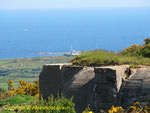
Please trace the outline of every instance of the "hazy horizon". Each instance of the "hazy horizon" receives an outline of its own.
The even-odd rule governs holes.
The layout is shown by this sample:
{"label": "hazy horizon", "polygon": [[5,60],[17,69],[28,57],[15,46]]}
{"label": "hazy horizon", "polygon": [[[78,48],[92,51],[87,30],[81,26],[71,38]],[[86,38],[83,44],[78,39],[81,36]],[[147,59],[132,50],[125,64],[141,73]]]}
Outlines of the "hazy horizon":
{"label": "hazy horizon", "polygon": [[0,0],[0,10],[4,10],[21,9],[43,9],[60,8],[92,8],[111,7],[150,7],[150,1],[148,0],[121,0],[123,1],[117,0],[85,0]]}

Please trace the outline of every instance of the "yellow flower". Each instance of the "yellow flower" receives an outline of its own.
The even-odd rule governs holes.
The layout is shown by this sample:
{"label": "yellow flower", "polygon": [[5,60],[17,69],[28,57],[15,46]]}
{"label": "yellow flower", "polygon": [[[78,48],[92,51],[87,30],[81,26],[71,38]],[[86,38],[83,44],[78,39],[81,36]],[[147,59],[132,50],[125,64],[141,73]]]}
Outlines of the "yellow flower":
{"label": "yellow flower", "polygon": [[134,45],[129,46],[132,47],[134,47]]}
{"label": "yellow flower", "polygon": [[[39,97],[39,81],[38,80],[34,81],[35,83],[36,84],[29,83],[25,81],[19,80],[20,86],[19,88],[15,89],[15,88],[11,86],[11,90],[6,93],[8,95],[12,95],[23,94],[32,96]],[[11,80],[10,79],[9,84],[12,85],[13,81]]]}
{"label": "yellow flower", "polygon": [[8,83],[10,86],[13,86],[13,81],[11,80],[9,80]]}
{"label": "yellow flower", "polygon": [[91,111],[87,112],[90,113],[94,113]]}
{"label": "yellow flower", "polygon": [[135,106],[139,106],[141,104],[139,102],[135,102],[134,104]]}
{"label": "yellow flower", "polygon": [[128,110],[128,112],[136,111],[136,106],[130,106]]}
{"label": "yellow flower", "polygon": [[108,113],[113,113],[113,111],[109,110],[108,109]]}
{"label": "yellow flower", "polygon": [[117,108],[113,108],[113,112],[117,112]]}

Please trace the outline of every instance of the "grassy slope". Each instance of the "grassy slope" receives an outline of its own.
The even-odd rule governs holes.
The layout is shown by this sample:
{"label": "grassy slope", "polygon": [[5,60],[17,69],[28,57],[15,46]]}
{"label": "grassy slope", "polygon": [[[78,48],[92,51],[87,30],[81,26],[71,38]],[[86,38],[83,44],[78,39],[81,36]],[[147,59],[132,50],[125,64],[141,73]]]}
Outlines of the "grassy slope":
{"label": "grassy slope", "polygon": [[[21,94],[19,95],[18,95],[11,97],[8,99],[0,101],[0,107],[2,107],[2,106],[10,104],[11,105],[20,105],[27,102],[31,102],[35,100],[37,98],[29,96]],[[1,113],[15,113],[17,112],[7,111],[9,110],[5,111],[7,110],[3,110],[1,111],[0,112]]]}
{"label": "grassy slope", "polygon": [[26,102],[32,101],[36,99],[35,97],[25,95],[21,94],[15,96],[13,96],[8,99],[0,101],[0,107],[1,107],[8,104],[13,105],[18,105],[22,104]]}
{"label": "grassy slope", "polygon": [[44,64],[57,63],[64,63],[71,62],[69,61],[73,58],[71,57],[59,56],[55,57],[38,57],[32,58],[16,59],[10,59],[0,60],[0,88],[8,89],[8,85],[7,84],[8,80],[12,80],[15,81],[14,84],[17,87],[19,85],[18,81],[21,80],[25,80],[29,82],[33,82],[34,80],[38,79],[38,77],[41,71]]}
{"label": "grassy slope", "polygon": [[99,66],[114,65],[130,64],[143,65],[150,65],[150,59],[148,58],[139,57],[135,57],[127,56],[119,54],[116,54],[112,52],[105,51],[99,50],[94,50],[96,51],[91,51],[85,52],[80,55],[75,57],[71,62],[75,65],[79,65],[92,66]]}

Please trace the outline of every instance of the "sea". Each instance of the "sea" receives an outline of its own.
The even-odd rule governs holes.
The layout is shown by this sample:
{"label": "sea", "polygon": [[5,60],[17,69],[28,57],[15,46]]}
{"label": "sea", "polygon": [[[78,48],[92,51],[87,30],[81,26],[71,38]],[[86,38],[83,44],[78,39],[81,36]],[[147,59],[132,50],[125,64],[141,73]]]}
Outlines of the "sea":
{"label": "sea", "polygon": [[70,51],[70,46],[74,50],[85,51],[99,49],[118,52],[125,48],[129,47],[132,44],[144,44],[143,40],[148,37],[150,37],[150,7],[119,7],[115,8],[114,6],[110,8],[79,8],[69,9],[65,8],[61,9],[53,8],[55,9],[42,9],[34,10],[36,9],[28,10],[0,10],[0,59],[25,58],[37,57],[42,56],[55,56],[57,55],[45,54],[35,54],[41,52],[65,52]]}

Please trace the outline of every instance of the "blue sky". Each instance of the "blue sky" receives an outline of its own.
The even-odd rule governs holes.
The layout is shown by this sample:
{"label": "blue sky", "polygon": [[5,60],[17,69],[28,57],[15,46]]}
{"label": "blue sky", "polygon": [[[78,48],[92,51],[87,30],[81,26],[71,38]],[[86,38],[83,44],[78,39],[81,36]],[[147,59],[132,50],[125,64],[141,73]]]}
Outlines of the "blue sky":
{"label": "blue sky", "polygon": [[54,8],[89,8],[106,7],[150,7],[150,0],[0,0],[0,9],[37,9]]}

